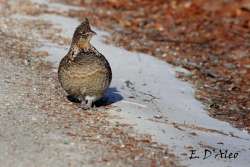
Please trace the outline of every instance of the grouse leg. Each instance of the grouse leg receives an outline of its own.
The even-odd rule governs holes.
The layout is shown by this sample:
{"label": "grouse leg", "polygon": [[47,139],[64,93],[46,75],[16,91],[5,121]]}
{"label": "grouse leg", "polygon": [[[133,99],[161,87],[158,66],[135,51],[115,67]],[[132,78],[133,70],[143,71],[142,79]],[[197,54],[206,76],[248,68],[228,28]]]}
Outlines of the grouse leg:
{"label": "grouse leg", "polygon": [[79,112],[83,109],[83,110],[87,110],[88,108],[86,101],[87,100],[82,100],[80,106],[80,108],[76,111]]}
{"label": "grouse leg", "polygon": [[85,110],[89,109],[90,107],[91,109],[91,103],[90,105],[88,100],[84,100],[81,104],[81,108]]}
{"label": "grouse leg", "polygon": [[[88,108],[92,108],[93,104],[96,99],[96,97],[94,96],[86,96],[85,100],[88,102],[86,104]],[[95,108],[94,107],[94,109],[95,109]]]}
{"label": "grouse leg", "polygon": [[92,107],[93,101],[92,99],[87,99],[89,100],[85,100],[87,101],[86,105],[88,109]]}

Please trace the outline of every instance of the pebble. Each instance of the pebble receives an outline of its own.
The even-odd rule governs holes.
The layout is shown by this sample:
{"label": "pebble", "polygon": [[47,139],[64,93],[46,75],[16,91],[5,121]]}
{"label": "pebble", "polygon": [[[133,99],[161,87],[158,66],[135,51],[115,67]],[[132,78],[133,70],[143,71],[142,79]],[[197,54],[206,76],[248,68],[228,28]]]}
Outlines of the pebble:
{"label": "pebble", "polygon": [[160,115],[154,115],[154,118],[159,119],[164,118]]}

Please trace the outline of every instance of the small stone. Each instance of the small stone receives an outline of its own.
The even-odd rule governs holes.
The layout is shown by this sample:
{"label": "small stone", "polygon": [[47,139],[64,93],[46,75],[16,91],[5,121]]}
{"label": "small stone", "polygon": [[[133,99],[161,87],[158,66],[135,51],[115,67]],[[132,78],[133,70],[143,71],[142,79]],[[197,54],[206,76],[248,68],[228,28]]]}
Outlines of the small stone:
{"label": "small stone", "polygon": [[64,140],[63,144],[69,144],[69,141],[65,140]]}
{"label": "small stone", "polygon": [[225,63],[224,66],[225,67],[229,69],[235,69],[236,67],[236,65],[231,63]]}
{"label": "small stone", "polygon": [[162,117],[161,115],[154,115],[154,118],[159,119],[163,118]]}
{"label": "small stone", "polygon": [[180,67],[176,67],[175,70],[175,72],[182,74],[184,76],[188,77],[192,76],[192,72],[191,72],[188,70],[184,68]]}
{"label": "small stone", "polygon": [[162,57],[166,57],[167,55],[165,52],[162,56]]}

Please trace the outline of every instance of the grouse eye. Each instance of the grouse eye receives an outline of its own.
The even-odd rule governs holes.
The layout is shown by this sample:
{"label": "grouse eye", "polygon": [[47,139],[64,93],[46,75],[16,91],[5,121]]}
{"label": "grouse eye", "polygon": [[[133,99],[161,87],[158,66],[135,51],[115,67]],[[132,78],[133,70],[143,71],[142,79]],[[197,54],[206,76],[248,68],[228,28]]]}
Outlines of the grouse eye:
{"label": "grouse eye", "polygon": [[82,36],[85,36],[87,34],[83,32],[78,33]]}

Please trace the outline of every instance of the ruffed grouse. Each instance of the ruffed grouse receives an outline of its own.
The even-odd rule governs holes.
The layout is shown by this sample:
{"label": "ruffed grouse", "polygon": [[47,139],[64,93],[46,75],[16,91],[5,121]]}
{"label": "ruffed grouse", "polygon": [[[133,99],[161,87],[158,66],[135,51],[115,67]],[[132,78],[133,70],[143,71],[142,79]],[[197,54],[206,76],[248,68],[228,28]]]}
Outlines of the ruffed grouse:
{"label": "ruffed grouse", "polygon": [[109,64],[105,57],[94,48],[90,43],[92,36],[96,34],[90,27],[87,17],[76,29],[74,33],[70,49],[66,56],[61,60],[58,71],[58,75],[59,81],[64,90],[71,96],[81,101],[81,109],[87,109],[92,107],[93,103],[103,97],[105,92],[109,86],[112,78],[112,72]]}

